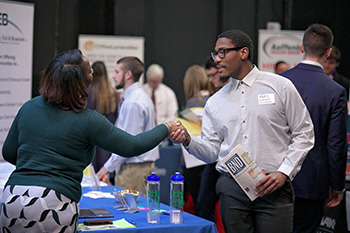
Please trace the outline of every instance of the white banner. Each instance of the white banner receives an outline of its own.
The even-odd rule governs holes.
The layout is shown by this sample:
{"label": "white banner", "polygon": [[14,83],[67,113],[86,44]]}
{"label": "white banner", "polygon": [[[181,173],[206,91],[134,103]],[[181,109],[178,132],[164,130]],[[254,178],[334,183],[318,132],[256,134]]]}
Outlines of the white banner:
{"label": "white banner", "polygon": [[22,104],[31,98],[32,86],[32,66],[33,44],[34,4],[5,1],[0,0],[0,148],[0,160],[2,160],[2,147],[10,126],[15,116]]}
{"label": "white banner", "polygon": [[259,30],[258,56],[258,66],[260,70],[274,72],[274,67],[276,62],[280,61],[284,61],[288,63],[292,68],[296,65],[303,59],[303,55],[300,50],[300,46],[302,42],[304,31],[291,31],[285,30],[279,31],[263,30]]}
{"label": "white banner", "polygon": [[[138,58],[143,62],[144,60],[144,38],[142,37],[113,36],[102,35],[79,35],[79,48],[82,52],[89,60],[91,65],[96,61],[103,61],[106,65],[108,76],[111,82],[113,87],[115,86],[112,77],[114,73],[116,62],[121,58],[127,56],[134,56]],[[143,83],[143,75],[140,79],[140,83],[144,84]]]}

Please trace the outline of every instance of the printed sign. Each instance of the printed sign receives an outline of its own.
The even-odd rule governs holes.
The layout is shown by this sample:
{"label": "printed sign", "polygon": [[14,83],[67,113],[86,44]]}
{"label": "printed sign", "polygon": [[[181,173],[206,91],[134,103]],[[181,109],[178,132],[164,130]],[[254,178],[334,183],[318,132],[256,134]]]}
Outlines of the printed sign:
{"label": "printed sign", "polygon": [[302,60],[303,56],[300,49],[302,42],[304,31],[290,31],[286,30],[278,31],[263,30],[259,30],[258,56],[258,66],[260,70],[274,72],[275,63],[279,61],[284,61],[292,67],[296,65]]}

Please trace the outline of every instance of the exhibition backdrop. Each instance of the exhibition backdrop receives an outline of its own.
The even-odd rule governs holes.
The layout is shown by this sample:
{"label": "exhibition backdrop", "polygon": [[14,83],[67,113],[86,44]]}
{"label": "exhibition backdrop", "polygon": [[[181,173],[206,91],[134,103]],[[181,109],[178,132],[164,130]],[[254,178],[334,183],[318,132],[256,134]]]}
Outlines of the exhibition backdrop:
{"label": "exhibition backdrop", "polygon": [[0,162],[2,159],[2,147],[11,124],[17,112],[24,102],[31,99],[32,87],[32,67],[33,45],[34,4],[5,1],[0,0]]}

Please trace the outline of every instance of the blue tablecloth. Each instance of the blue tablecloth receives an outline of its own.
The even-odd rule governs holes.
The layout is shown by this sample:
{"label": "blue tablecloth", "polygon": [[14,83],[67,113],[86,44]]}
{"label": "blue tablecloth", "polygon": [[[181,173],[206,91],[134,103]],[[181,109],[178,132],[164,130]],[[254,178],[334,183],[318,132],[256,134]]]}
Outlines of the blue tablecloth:
{"label": "blue tablecloth", "polygon": [[[90,231],[87,232],[118,232],[161,233],[218,233],[214,222],[209,221],[184,212],[183,219],[183,224],[169,224],[169,216],[165,215],[160,215],[160,224],[147,224],[147,211],[143,210],[133,214],[122,211],[121,212],[112,207],[118,204],[115,199],[107,198],[94,199],[87,197],[83,196],[79,204],[79,208],[105,208],[111,212],[114,216],[114,220],[125,218],[128,222],[132,221],[137,224],[137,228],[120,229],[116,230]],[[139,207],[140,206],[147,207],[146,197],[141,197],[137,203]],[[108,186],[104,187],[103,186],[101,191],[106,192],[113,192],[115,186]],[[160,208],[169,211],[169,206],[162,204]],[[88,187],[83,187],[83,193],[85,193],[92,190]],[[82,223],[85,220],[91,220],[89,219],[80,219],[78,223]]]}

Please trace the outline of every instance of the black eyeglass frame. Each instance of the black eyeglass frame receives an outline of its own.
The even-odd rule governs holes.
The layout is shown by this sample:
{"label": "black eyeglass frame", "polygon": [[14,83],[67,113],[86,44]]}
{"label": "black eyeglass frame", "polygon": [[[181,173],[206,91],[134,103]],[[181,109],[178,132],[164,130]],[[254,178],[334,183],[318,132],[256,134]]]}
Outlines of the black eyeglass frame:
{"label": "black eyeglass frame", "polygon": [[240,46],[242,47],[226,48],[221,48],[217,51],[212,51],[211,54],[212,57],[215,62],[215,59],[217,55],[220,59],[224,59],[226,55],[226,52],[229,51],[237,51],[247,46]]}

